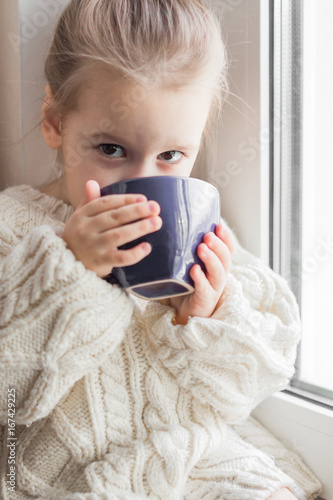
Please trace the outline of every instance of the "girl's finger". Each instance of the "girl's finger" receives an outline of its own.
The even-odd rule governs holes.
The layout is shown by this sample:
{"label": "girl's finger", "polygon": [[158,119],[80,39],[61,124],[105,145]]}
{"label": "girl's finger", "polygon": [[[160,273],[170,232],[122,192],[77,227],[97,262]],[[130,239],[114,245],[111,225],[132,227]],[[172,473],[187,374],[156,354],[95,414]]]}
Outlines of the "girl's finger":
{"label": "girl's finger", "polygon": [[216,234],[211,232],[204,235],[203,241],[217,256],[222,264],[227,273],[229,269],[231,264],[231,253],[229,248],[226,243],[219,238]]}
{"label": "girl's finger", "polygon": [[149,255],[152,249],[151,245],[147,242],[142,243],[132,248],[127,250],[117,250],[119,249],[112,250],[108,257],[111,263],[111,267],[124,267],[133,265],[139,262],[147,256]]}
{"label": "girl's finger", "polygon": [[106,211],[99,214],[93,218],[90,218],[91,223],[95,231],[99,233],[102,233],[111,229],[118,227],[143,219],[156,216],[160,213],[160,206],[154,200],[149,202],[143,202],[126,205],[116,209]]}
{"label": "girl's finger", "polygon": [[222,224],[218,224],[216,227],[215,232],[216,234],[227,246],[231,255],[234,253],[236,247],[236,243],[235,239],[230,231],[223,226]]}
{"label": "girl's finger", "polygon": [[93,180],[90,180],[86,182],[85,189],[85,203],[89,203],[91,201],[100,197],[101,196],[100,187],[97,181]]}
{"label": "girl's finger", "polygon": [[99,244],[105,247],[113,249],[135,240],[148,234],[158,231],[162,226],[162,220],[159,216],[155,216],[130,224],[129,224],[106,231],[100,235]]}
{"label": "girl's finger", "polygon": [[93,217],[101,213],[119,208],[123,206],[129,205],[135,203],[147,201],[146,195],[136,194],[116,194],[114,195],[110,195],[102,196],[93,200],[86,204],[83,208],[85,215],[89,217]]}
{"label": "girl's finger", "polygon": [[223,287],[226,275],[226,272],[222,263],[218,256],[204,243],[202,243],[198,246],[198,250],[197,252],[199,257],[205,265],[206,269],[206,277],[213,289],[219,292]]}
{"label": "girl's finger", "polygon": [[209,284],[208,280],[200,265],[196,264],[191,267],[190,272],[190,276],[194,282],[195,290],[196,293],[203,294],[205,293]]}

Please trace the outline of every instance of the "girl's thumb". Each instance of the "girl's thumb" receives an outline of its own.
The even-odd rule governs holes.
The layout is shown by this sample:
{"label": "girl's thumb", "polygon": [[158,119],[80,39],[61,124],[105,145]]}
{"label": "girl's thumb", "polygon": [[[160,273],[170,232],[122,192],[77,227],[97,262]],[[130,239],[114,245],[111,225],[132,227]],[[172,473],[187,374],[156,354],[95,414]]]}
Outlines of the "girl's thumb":
{"label": "girl's thumb", "polygon": [[85,189],[85,203],[88,203],[93,200],[100,197],[101,195],[100,191],[100,187],[97,181],[93,180],[90,180],[86,182]]}

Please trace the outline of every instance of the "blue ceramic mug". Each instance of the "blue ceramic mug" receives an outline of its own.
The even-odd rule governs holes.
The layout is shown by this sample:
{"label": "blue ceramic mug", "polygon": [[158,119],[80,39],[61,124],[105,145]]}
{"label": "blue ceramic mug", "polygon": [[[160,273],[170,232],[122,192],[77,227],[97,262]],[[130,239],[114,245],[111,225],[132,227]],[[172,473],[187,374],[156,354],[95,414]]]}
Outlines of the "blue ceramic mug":
{"label": "blue ceramic mug", "polygon": [[124,245],[119,248],[128,249],[146,240],[152,247],[151,253],[137,264],[124,267],[113,268],[112,273],[104,279],[112,283],[116,282],[128,291],[144,299],[154,300],[189,294],[194,291],[193,282],[189,275],[189,271],[193,264],[198,263],[205,270],[203,264],[195,252],[205,233],[214,230],[220,219],[220,198],[217,189],[207,182],[193,178],[169,176],[157,176],[127,179],[104,187],[101,191],[101,195],[120,194],[145,194],[148,200],[157,201],[161,208],[160,216],[164,222],[161,229]]}

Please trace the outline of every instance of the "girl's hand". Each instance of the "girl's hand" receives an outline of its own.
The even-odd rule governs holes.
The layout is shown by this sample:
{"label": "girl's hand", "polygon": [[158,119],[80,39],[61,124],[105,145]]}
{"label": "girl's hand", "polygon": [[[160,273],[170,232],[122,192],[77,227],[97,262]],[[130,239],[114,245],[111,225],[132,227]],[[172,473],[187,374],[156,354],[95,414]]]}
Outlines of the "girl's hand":
{"label": "girl's hand", "polygon": [[119,250],[118,247],[145,235],[159,230],[162,225],[162,220],[158,215],[160,211],[159,205],[154,201],[148,201],[144,195],[131,194],[119,195],[110,195],[101,197],[99,184],[95,181],[87,181],[86,186],[86,196],[84,201],[78,206],[65,225],[63,238],[70,250],[74,253],[75,257],[83,263],[87,269],[94,271],[100,277],[105,277],[111,272],[113,267],[134,265],[151,252],[151,245],[145,242],[127,250]]}
{"label": "girl's hand", "polygon": [[222,301],[222,294],[225,287],[228,272],[231,262],[231,256],[234,252],[235,244],[234,238],[229,231],[223,229],[222,224],[216,226],[215,233],[210,232],[204,235],[203,242],[198,245],[197,254],[206,267],[206,275],[202,270],[199,264],[193,265],[190,271],[190,275],[194,282],[195,290],[193,294],[182,297],[177,297],[170,299],[170,305],[176,309],[175,324],[186,324],[190,316],[210,317],[216,308]]}

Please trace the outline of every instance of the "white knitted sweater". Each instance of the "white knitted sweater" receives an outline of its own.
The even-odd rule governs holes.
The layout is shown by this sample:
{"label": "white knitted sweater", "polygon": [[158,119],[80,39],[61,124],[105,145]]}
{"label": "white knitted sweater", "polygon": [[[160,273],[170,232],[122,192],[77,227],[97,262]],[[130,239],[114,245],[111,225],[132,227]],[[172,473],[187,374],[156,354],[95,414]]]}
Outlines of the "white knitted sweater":
{"label": "white knitted sweater", "polygon": [[[320,489],[319,483],[297,455],[287,450],[249,415],[252,409],[265,397],[285,387],[292,374],[300,331],[298,309],[285,281],[240,247],[236,251],[224,294],[223,304],[210,319],[192,317],[186,326],[172,326],[173,309],[157,303],[136,302],[118,287],[107,283],[76,260],[61,238],[64,223],[73,211],[71,207],[28,186],[17,186],[0,193],[0,419],[1,473],[0,496],[3,500],[32,498],[87,500],[109,499],[194,500],[265,500],[282,486],[288,486],[300,500],[314,498]],[[15,388],[15,465],[11,472],[16,487],[9,491],[9,461],[10,457],[8,415],[8,389]]]}

